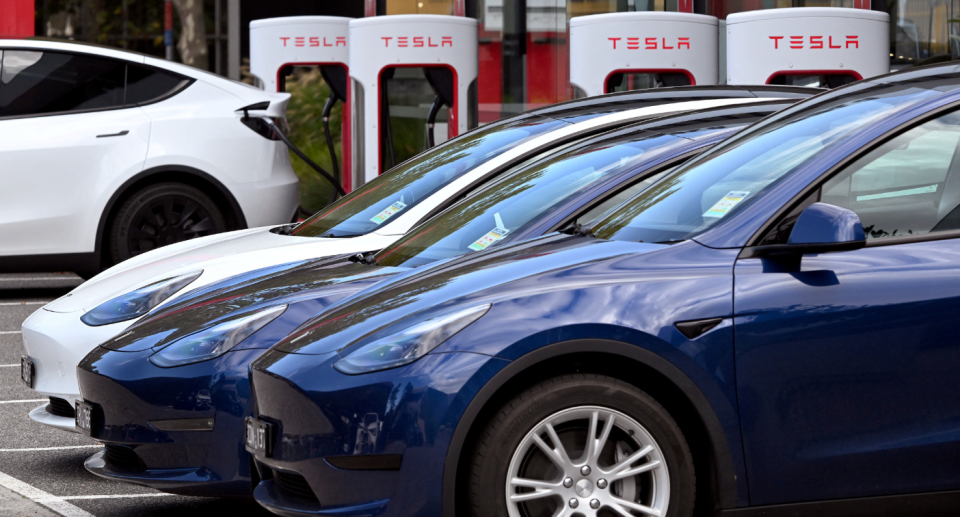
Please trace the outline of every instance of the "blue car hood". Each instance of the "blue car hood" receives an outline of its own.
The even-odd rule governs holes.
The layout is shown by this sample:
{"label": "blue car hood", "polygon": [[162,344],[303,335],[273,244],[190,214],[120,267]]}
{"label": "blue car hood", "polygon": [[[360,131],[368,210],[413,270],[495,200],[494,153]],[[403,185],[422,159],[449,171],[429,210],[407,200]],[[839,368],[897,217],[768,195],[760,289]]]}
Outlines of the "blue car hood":
{"label": "blue car hood", "polygon": [[[349,348],[352,344],[382,337],[457,307],[486,303],[527,295],[543,290],[570,288],[578,281],[577,271],[620,257],[640,255],[670,247],[666,245],[604,240],[586,237],[551,234],[540,238],[442,262],[370,287],[341,300],[324,313],[302,325],[274,347],[275,351],[299,354],[322,354]],[[593,284],[601,280],[595,275],[583,275],[582,279]],[[561,279],[555,283],[546,278]],[[617,281],[624,281],[615,275]]]}
{"label": "blue car hood", "polygon": [[[161,347],[185,336],[213,326],[225,320],[277,305],[287,304],[288,308],[280,318],[293,322],[286,330],[307,320],[342,298],[408,269],[361,265],[340,258],[332,259],[328,258],[270,267],[240,275],[189,293],[174,304],[146,317],[123,333],[105,342],[100,346],[113,350],[132,352]],[[270,347],[287,332],[272,337],[269,326],[238,345],[235,349]]]}

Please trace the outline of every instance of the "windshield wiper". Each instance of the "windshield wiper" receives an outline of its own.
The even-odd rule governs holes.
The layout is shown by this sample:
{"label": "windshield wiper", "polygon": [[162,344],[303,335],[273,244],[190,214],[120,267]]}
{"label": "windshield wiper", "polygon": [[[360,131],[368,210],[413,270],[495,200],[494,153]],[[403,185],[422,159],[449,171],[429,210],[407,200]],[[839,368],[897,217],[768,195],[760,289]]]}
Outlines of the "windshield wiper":
{"label": "windshield wiper", "polygon": [[372,265],[376,263],[375,252],[368,252],[366,253],[359,253],[352,256],[347,259],[352,262],[365,265]]}
{"label": "windshield wiper", "polygon": [[341,239],[358,237],[363,234],[336,234],[330,232],[319,235],[318,237],[325,238],[336,238]]}
{"label": "windshield wiper", "polygon": [[589,227],[582,225],[578,222],[574,222],[572,225],[560,231],[560,233],[563,233],[575,236],[594,237]]}
{"label": "windshield wiper", "polygon": [[287,236],[292,235],[293,230],[297,227],[299,223],[292,223],[280,226],[271,229],[270,231],[279,235]]}

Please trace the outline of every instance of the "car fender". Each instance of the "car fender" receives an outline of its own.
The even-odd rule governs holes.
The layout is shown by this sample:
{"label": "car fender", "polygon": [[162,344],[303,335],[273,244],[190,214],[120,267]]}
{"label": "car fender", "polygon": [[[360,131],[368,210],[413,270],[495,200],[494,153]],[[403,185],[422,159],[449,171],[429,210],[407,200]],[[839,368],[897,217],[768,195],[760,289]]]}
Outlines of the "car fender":
{"label": "car fender", "polygon": [[[486,404],[492,400],[498,391],[523,372],[543,362],[567,355],[588,353],[620,356],[644,365],[658,372],[685,395],[698,413],[708,434],[710,445],[714,453],[719,504],[721,508],[733,508],[746,501],[745,474],[742,459],[742,451],[736,461],[730,443],[739,443],[740,436],[729,436],[708,398],[696,383],[675,364],[641,345],[607,339],[582,338],[558,342],[536,348],[516,358],[498,372],[478,390],[460,417],[450,442],[446,457],[443,478],[443,514],[451,517],[456,515],[457,475],[460,457],[464,449],[468,435],[480,416]],[[531,336],[513,345],[525,349],[523,342],[539,336]],[[655,340],[653,336],[646,337]]]}
{"label": "car fender", "polygon": [[[97,202],[101,213],[96,232],[96,252],[101,253],[108,223],[121,199],[134,192],[140,185],[144,185],[167,181],[178,182],[177,177],[186,178],[188,183],[198,187],[203,184],[211,186],[215,192],[204,192],[215,198],[219,195],[227,204],[232,214],[224,214],[233,216],[237,229],[247,229],[247,223],[242,209],[238,202],[229,189],[215,177],[199,169],[183,165],[170,164],[152,167],[109,187],[102,192],[108,195]],[[170,179],[161,179],[164,175]]]}

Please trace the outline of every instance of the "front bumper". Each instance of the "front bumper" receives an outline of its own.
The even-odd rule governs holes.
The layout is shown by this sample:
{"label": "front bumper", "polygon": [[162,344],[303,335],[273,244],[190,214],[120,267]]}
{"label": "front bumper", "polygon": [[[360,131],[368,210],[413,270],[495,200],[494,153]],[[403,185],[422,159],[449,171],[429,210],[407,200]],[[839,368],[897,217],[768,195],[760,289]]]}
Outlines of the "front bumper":
{"label": "front bumper", "polygon": [[75,418],[54,415],[47,411],[48,405],[44,404],[30,411],[29,416],[33,421],[68,432],[78,432],[75,426]]}
{"label": "front bumper", "polygon": [[[192,488],[205,484],[213,486],[221,485],[221,480],[215,473],[204,467],[190,468],[147,469],[136,471],[117,466],[108,460],[108,453],[106,449],[96,453],[85,461],[84,466],[88,471],[102,478],[150,487],[160,490],[189,495],[194,495]],[[224,490],[222,486],[217,492],[223,491],[223,495],[236,495],[232,489]],[[241,495],[249,495],[249,490],[240,489]],[[200,491],[197,495],[205,495],[207,491]]]}
{"label": "front bumper", "polygon": [[[54,312],[41,308],[29,316],[22,325],[22,336],[27,356],[34,362],[35,369],[33,389],[44,396],[60,398],[72,405],[81,397],[76,374],[77,366],[84,357],[101,343],[125,330],[133,321],[119,323],[97,327],[87,326],[79,320],[84,311],[77,311],[64,313]],[[73,419],[52,415],[38,407],[29,414],[31,418],[40,423],[68,431],[74,431]]]}
{"label": "front bumper", "polygon": [[[158,368],[147,360],[154,351],[122,352],[99,348],[77,368],[83,400],[95,406],[94,427],[91,436],[105,444],[105,450],[88,459],[85,465],[91,473],[109,479],[147,486],[171,493],[202,496],[249,496],[252,489],[250,478],[251,459],[243,447],[243,419],[251,413],[248,373],[248,365],[263,353],[264,349],[247,349],[232,351],[214,360],[175,368]],[[162,431],[150,423],[165,420],[190,419],[211,419],[215,421],[212,431]]]}
{"label": "front bumper", "polygon": [[[450,440],[464,410],[480,388],[509,361],[472,353],[431,354],[403,368],[349,377],[331,368],[339,357],[336,353],[308,356],[269,351],[254,366],[251,376],[259,418],[276,426],[270,455],[258,453],[255,459],[262,481],[253,494],[259,503],[279,515],[440,515],[444,465]],[[399,468],[386,468],[396,456],[400,456]]]}

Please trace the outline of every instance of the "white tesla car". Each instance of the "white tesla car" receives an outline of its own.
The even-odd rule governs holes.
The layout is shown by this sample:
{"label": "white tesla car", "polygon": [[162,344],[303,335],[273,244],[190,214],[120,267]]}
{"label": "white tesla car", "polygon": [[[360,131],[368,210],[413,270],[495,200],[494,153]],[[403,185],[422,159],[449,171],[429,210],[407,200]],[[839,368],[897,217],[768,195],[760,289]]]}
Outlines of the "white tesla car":
{"label": "white tesla car", "polygon": [[231,230],[291,222],[298,206],[298,184],[286,147],[259,116],[270,116],[282,125],[289,94],[270,93],[190,67],[139,54],[92,45],[41,40],[0,40],[0,272],[69,270],[88,277],[107,266],[163,245]]}
{"label": "white tesla car", "polygon": [[[573,101],[572,106],[547,108],[485,126],[440,145],[404,163],[328,207],[301,224],[233,232],[179,243],[133,258],[110,269],[31,315],[23,324],[23,338],[27,354],[22,363],[22,377],[28,385],[50,399],[50,404],[35,408],[30,415],[35,421],[74,432],[74,406],[79,396],[75,365],[100,343],[119,334],[156,307],[170,303],[181,293],[242,273],[269,266],[334,255],[362,253],[385,248],[425,220],[510,167],[583,136],[663,114],[757,101],[756,93],[722,87],[714,90],[700,88],[671,97],[666,91],[648,96],[636,93],[603,103],[595,100]],[[766,90],[768,98],[807,96],[811,90]],[[633,104],[648,107],[627,109]]]}

